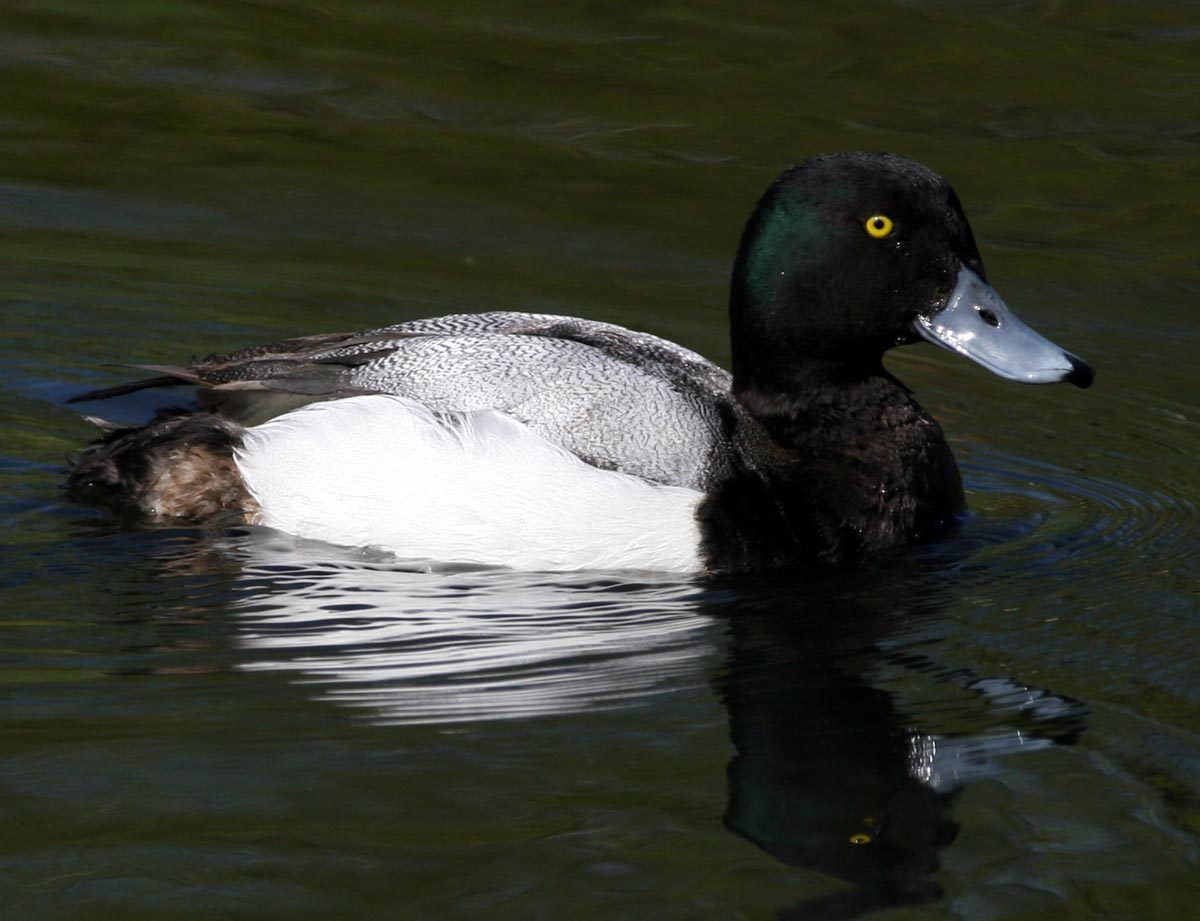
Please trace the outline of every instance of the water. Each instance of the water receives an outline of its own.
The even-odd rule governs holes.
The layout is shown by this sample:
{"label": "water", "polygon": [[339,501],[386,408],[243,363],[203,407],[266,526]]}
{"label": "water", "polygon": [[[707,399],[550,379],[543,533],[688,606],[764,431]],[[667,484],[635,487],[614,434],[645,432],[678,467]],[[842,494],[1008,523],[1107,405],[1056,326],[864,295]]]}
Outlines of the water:
{"label": "water", "polygon": [[[5,340],[0,376],[2,720],[0,888],[6,918],[801,918],[1190,918],[1200,889],[1200,568],[1195,304],[1200,288],[1191,203],[1200,197],[1200,53],[1195,4],[973,3],[558,5],[554,7],[331,3],[9,3],[0,26],[0,273]],[[1015,387],[928,346],[895,355],[891,365],[946,426],[963,467],[974,516],[959,537],[846,575],[679,582],[615,575],[548,576],[492,571],[416,571],[389,559],[258,531],[133,530],[62,500],[63,458],[90,435],[65,397],[126,376],[105,364],[166,362],[297,333],[363,328],[452,311],[514,308],[579,315],[649,329],[725,362],[724,285],[742,220],[781,167],[819,149],[891,149],[919,158],[951,178],[971,215],[993,284],[1026,321],[1099,368],[1093,390]],[[152,405],[134,398],[114,409],[135,418]]]}

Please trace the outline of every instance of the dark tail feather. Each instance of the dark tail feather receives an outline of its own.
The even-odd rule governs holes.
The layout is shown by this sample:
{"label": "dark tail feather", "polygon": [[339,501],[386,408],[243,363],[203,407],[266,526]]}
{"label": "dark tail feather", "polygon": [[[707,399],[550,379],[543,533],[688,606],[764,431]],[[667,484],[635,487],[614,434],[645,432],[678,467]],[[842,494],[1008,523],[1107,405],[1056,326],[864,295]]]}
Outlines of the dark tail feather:
{"label": "dark tail feather", "polygon": [[67,398],[66,403],[88,402],[107,399],[146,389],[160,387],[194,385],[195,381],[189,381],[171,376],[160,376],[89,391]]}
{"label": "dark tail feather", "polygon": [[67,484],[71,496],[78,501],[124,506],[156,520],[204,522],[229,513],[237,513],[243,520],[257,509],[242,480],[232,454],[241,443],[244,429],[239,425],[211,414],[171,410],[160,414],[147,426],[113,427],[85,449],[71,462]]}

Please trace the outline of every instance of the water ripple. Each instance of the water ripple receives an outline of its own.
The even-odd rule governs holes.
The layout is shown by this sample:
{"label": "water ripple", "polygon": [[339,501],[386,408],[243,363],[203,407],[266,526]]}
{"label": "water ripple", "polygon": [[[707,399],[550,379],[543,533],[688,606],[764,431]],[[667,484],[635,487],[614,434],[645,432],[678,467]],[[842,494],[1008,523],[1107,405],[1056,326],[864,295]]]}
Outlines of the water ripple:
{"label": "water ripple", "polygon": [[983,532],[994,531],[1008,544],[1004,550],[1014,567],[1036,569],[1050,566],[1083,565],[1098,569],[1099,578],[1119,582],[1131,561],[1137,569],[1167,570],[1177,566],[1192,566],[1195,543],[1200,531],[1197,499],[1185,493],[1173,494],[1108,477],[1100,477],[1019,456],[984,453],[963,470],[975,494],[973,505],[990,520],[981,524]]}
{"label": "water ripple", "polygon": [[980,573],[961,611],[958,634],[1035,674],[1053,670],[1058,686],[1085,695],[1098,674],[1106,677],[1106,695],[1129,705],[1155,694],[1162,712],[1169,710],[1185,723],[1193,719],[1200,701],[1200,675],[1193,657],[1179,654],[1200,644],[1200,623],[1196,619],[1200,574],[1195,551],[1200,542],[1200,517],[1195,484],[1183,476],[1167,480],[1170,490],[1142,486],[1133,478],[1100,477],[1021,457],[984,454],[966,471],[978,517],[967,526],[967,539],[980,543],[969,564]]}
{"label": "water ripple", "polygon": [[437,723],[569,713],[584,709],[640,707],[656,696],[704,683],[700,663],[711,655],[718,630],[695,610],[703,590],[689,582],[631,583],[584,574],[552,577],[503,571],[415,572],[401,564],[363,561],[321,562],[295,557],[282,539],[261,544],[243,543],[239,550],[252,556],[243,567],[242,584],[267,590],[253,592],[236,607],[243,646],[263,655],[249,669],[300,671],[306,679],[324,686],[322,698],[370,710],[371,720],[386,723]]}

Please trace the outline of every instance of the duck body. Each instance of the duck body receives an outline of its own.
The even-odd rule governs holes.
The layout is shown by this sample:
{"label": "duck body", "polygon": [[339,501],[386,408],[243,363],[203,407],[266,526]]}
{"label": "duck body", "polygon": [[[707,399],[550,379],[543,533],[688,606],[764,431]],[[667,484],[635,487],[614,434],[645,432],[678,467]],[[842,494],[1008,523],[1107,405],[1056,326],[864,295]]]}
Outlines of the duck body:
{"label": "duck body", "polygon": [[759,203],[744,233],[734,268],[730,307],[733,374],[674,342],[609,324],[566,317],[506,312],[418,320],[366,332],[303,337],[157,371],[159,376],[82,396],[92,401],[150,386],[195,385],[199,406],[131,429],[114,429],[82,453],[69,477],[76,494],[113,496],[154,520],[241,520],[339,544],[379,546],[407,558],[534,569],[648,569],[680,572],[733,571],[806,563],[842,564],[893,546],[934,537],[953,522],[965,505],[958,470],[940,427],[881,365],[885,350],[923,338],[973,357],[1001,375],[1036,383],[1067,379],[1086,387],[1091,369],[1018,322],[988,285],[969,227],[949,184],[915,162],[891,155],[843,154],[815,157],[784,173]]}

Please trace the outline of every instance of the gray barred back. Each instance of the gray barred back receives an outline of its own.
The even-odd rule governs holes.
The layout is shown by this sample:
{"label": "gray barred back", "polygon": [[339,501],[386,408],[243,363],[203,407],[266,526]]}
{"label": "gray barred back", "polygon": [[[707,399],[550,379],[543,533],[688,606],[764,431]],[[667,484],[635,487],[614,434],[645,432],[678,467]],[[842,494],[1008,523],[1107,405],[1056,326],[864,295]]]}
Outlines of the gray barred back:
{"label": "gray barred back", "polygon": [[709,482],[714,448],[723,442],[720,405],[730,401],[730,375],[701,356],[661,338],[609,324],[564,317],[507,312],[417,320],[357,335],[354,344],[331,348],[309,356],[318,360],[374,353],[369,360],[350,369],[347,382],[357,389],[395,394],[418,400],[436,411],[499,410],[508,413],[543,436],[599,468],[618,470],[661,483],[703,489]]}

